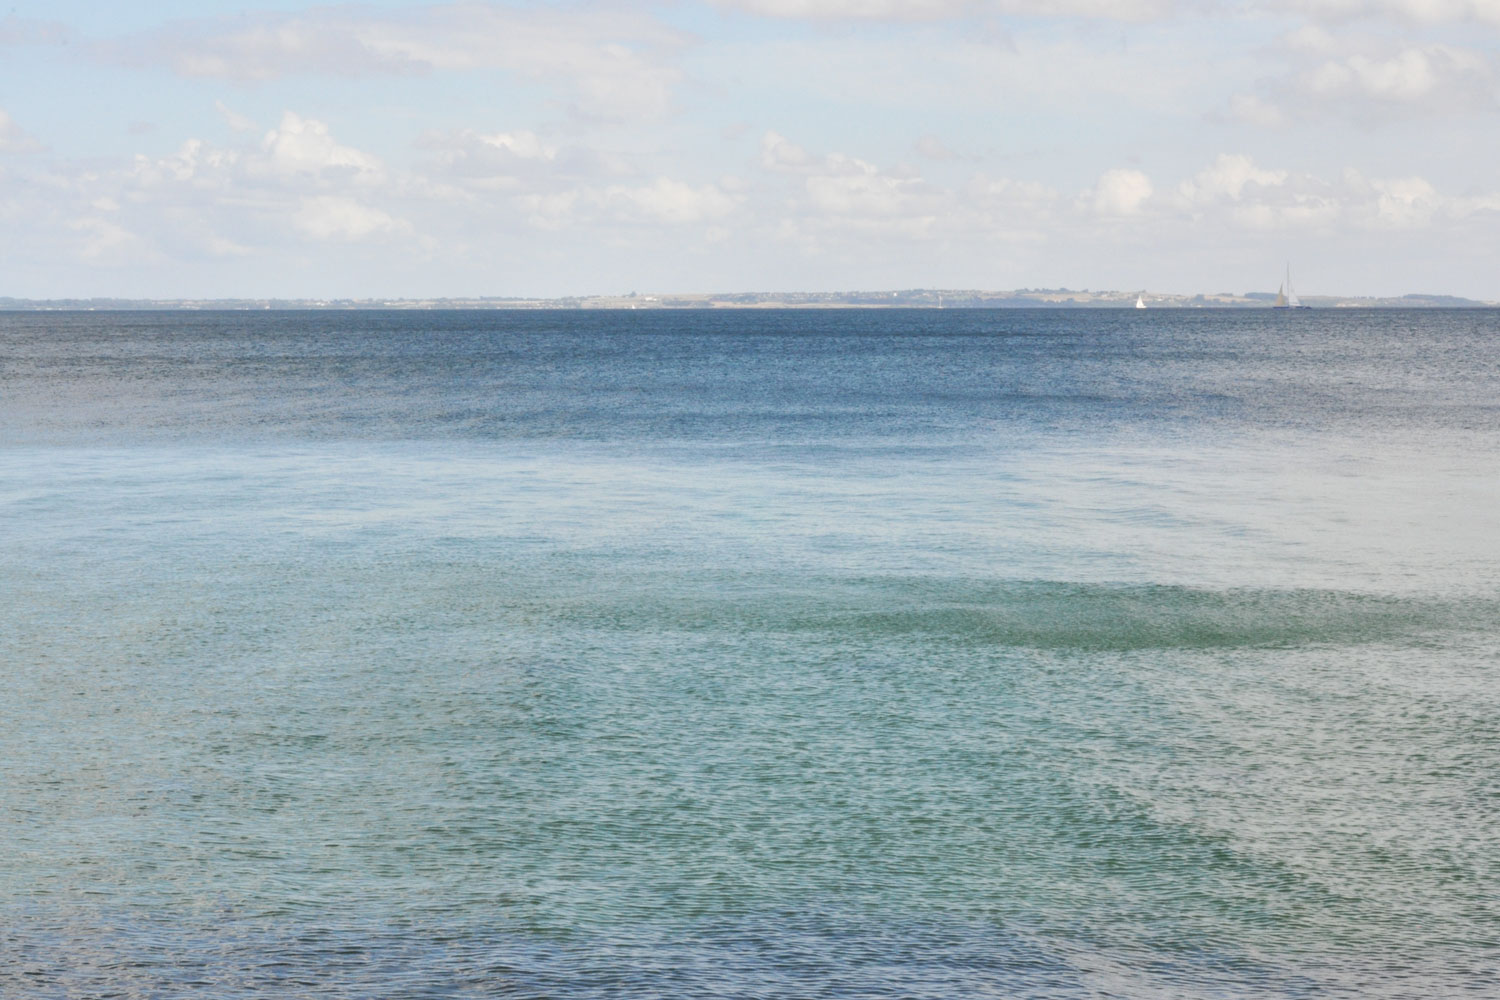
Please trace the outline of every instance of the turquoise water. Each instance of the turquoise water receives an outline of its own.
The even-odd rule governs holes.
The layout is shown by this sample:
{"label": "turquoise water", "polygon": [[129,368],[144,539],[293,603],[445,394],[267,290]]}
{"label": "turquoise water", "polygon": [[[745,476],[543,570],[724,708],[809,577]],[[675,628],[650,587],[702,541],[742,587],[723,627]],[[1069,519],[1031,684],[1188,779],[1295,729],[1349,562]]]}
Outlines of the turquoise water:
{"label": "turquoise water", "polygon": [[0,324],[0,994],[22,996],[649,997],[1431,997],[1495,993],[1500,957],[1500,313],[1002,313],[949,311],[743,314],[16,314]]}

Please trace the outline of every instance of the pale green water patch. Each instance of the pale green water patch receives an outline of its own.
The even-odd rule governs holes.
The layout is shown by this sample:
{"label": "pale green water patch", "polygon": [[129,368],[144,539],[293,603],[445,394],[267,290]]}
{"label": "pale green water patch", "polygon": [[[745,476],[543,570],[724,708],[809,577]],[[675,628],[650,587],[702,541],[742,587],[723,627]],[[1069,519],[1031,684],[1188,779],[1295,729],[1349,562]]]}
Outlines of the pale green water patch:
{"label": "pale green water patch", "polygon": [[1361,955],[1376,941],[1410,955],[1441,946],[1482,947],[1495,900],[1478,889],[1497,877],[1489,762],[1500,756],[1491,675],[1495,651],[1471,602],[1412,601],[1313,592],[1208,593],[1184,589],[916,580],[804,580],[790,593],[765,580],[729,577],[716,601],[710,576],[656,574],[630,584],[608,573],[498,573],[468,564],[349,563],[325,558],[301,565],[235,563],[218,580],[146,578],[108,602],[39,571],[7,595],[32,611],[7,631],[9,761],[13,892],[82,903],[94,892],[163,908],[200,898],[254,913],[403,908],[410,899],[454,900],[522,933],[573,935],[646,921],[685,925],[778,908],[936,919],[949,913],[1115,947],[1265,949]]}

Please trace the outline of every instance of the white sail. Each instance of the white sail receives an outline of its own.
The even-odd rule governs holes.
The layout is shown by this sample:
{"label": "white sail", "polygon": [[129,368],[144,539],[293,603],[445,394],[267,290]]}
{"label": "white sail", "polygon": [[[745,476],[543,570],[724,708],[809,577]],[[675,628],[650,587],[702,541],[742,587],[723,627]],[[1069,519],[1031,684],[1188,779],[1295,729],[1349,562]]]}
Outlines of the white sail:
{"label": "white sail", "polygon": [[1274,306],[1276,308],[1289,309],[1306,309],[1310,307],[1302,304],[1294,289],[1290,274],[1290,266],[1288,262],[1285,280],[1283,286],[1278,291]]}
{"label": "white sail", "polygon": [[1138,297],[1135,306],[1136,309],[1146,309],[1147,307],[1143,297],[1143,293],[1137,295]]}

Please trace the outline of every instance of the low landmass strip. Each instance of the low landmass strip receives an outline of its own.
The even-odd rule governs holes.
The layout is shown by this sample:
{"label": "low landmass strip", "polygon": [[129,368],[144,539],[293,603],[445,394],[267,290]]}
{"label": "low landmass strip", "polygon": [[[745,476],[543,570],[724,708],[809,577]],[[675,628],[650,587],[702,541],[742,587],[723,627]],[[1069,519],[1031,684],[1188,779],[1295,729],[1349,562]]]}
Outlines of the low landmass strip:
{"label": "low landmass strip", "polygon": [[[914,289],[895,291],[703,293],[598,295],[546,298],[485,297],[463,298],[317,299],[125,299],[118,298],[32,299],[0,297],[0,311],[124,310],[493,309],[621,309],[933,308],[994,309],[1017,308],[1135,308],[1138,294],[1149,308],[1270,308],[1276,296],[1270,292],[1191,294],[1078,290],[1065,288],[1027,288],[1005,291],[948,289]],[[1302,303],[1314,308],[1480,308],[1500,306],[1500,301],[1484,301],[1445,295],[1409,294],[1395,297],[1303,296]]]}

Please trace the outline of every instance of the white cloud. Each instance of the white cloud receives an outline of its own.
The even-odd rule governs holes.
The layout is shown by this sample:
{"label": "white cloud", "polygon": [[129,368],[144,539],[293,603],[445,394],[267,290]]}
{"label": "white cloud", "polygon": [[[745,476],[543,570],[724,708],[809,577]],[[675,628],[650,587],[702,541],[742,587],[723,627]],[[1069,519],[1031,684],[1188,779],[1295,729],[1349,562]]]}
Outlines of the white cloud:
{"label": "white cloud", "polygon": [[[439,155],[413,169],[393,168],[371,154],[339,141],[326,123],[287,110],[278,125],[257,141],[221,145],[194,138],[164,156],[137,156],[126,170],[77,172],[69,180],[81,204],[92,203],[87,232],[93,257],[103,257],[131,229],[141,229],[169,251],[195,255],[243,256],[288,247],[288,235],[299,241],[380,241],[432,250],[434,242],[409,220],[420,219],[424,230],[448,232],[464,243],[523,228],[663,233],[689,226],[714,227],[720,240],[744,196],[736,179],[707,182],[661,174],[639,182],[604,183],[619,167],[524,129],[497,131],[467,129],[425,135],[420,146]],[[107,205],[119,218],[99,216]]]}
{"label": "white cloud", "polygon": [[67,227],[80,235],[79,256],[89,263],[113,264],[138,263],[142,258],[156,256],[140,238],[111,219],[96,215],[76,218],[69,221]]}
{"label": "white cloud", "polygon": [[256,124],[249,118],[230,109],[222,100],[215,102],[215,108],[234,132],[248,132],[257,130]]}
{"label": "white cloud", "polygon": [[921,178],[895,175],[865,161],[840,154],[826,156],[822,172],[806,178],[806,189],[811,205],[820,212],[868,219],[902,217],[921,219],[931,214],[930,191]]}
{"label": "white cloud", "polygon": [[1056,190],[1042,183],[1023,181],[1010,178],[993,178],[981,174],[971,178],[965,189],[969,198],[976,203],[992,207],[999,206],[1014,208],[1023,206],[1033,209],[1049,208],[1060,197]]}
{"label": "white cloud", "polygon": [[57,45],[66,44],[71,40],[72,34],[68,27],[61,22],[32,19],[10,15],[0,19],[0,45]]}
{"label": "white cloud", "polygon": [[1196,119],[1203,114],[1206,85],[1218,90],[1226,73],[1242,71],[1208,50],[1185,51],[1181,39],[1154,32],[1124,45],[1091,30],[1036,30],[1018,34],[1002,45],[978,32],[936,26],[899,31],[842,30],[813,33],[801,28],[783,31],[777,39],[743,46],[732,65],[737,77],[753,73],[806,101],[840,105],[839,114],[870,118],[867,127],[880,132],[882,116],[901,115],[900,127],[909,129],[915,120],[943,125],[945,135],[967,134],[966,151],[975,152],[995,141],[984,137],[991,129],[978,116],[1038,116],[1026,127],[1045,133],[1060,125],[1062,116],[1094,119],[1144,113],[1154,117],[1184,112]]}
{"label": "white cloud", "polygon": [[761,164],[769,174],[802,177],[800,191],[788,192],[795,220],[787,220],[800,239],[808,225],[821,229],[877,229],[903,232],[915,237],[927,235],[946,211],[945,204],[952,194],[931,188],[923,179],[907,171],[887,171],[863,159],[835,152],[817,158],[781,134],[769,130],[761,139]]}
{"label": "white cloud", "polygon": [[1085,193],[1084,200],[1098,214],[1104,216],[1127,216],[1139,214],[1153,193],[1153,186],[1148,176],[1139,171],[1130,169],[1112,169],[1104,172],[1090,191]]}
{"label": "white cloud", "polygon": [[261,81],[303,74],[346,76],[427,74],[436,71],[504,70],[564,90],[577,111],[589,115],[623,118],[660,115],[670,108],[673,90],[683,77],[674,60],[689,39],[646,15],[618,7],[588,4],[558,8],[468,3],[387,12],[323,6],[298,15],[262,13],[246,24],[244,18],[189,22],[107,49],[118,61],[148,66],[165,65],[182,76]]}
{"label": "white cloud", "polygon": [[1474,21],[1500,24],[1500,0],[1278,0],[1267,4],[1271,9],[1286,10],[1321,21],[1334,21],[1367,18],[1391,17],[1417,23],[1434,24]]}
{"label": "white cloud", "polygon": [[1442,197],[1429,181],[1418,176],[1383,179],[1366,179],[1357,171],[1347,170],[1343,179],[1349,206],[1367,227],[1379,229],[1412,229],[1427,227],[1438,213],[1450,214],[1460,206]]}
{"label": "white cloud", "polygon": [[[287,110],[277,126],[259,140],[224,146],[196,138],[188,139],[173,153],[156,157],[137,155],[128,168],[113,173],[90,171],[76,175],[70,182],[93,199],[94,208],[109,203],[117,208],[118,226],[128,226],[165,252],[220,256],[244,256],[284,241],[288,233],[316,240],[358,240],[385,233],[413,231],[378,202],[402,198],[404,188],[377,157],[337,141],[326,124]],[[95,226],[93,241],[108,250],[109,232]]]}
{"label": "white cloud", "polygon": [[1042,242],[1058,229],[1057,208],[1062,201],[1060,193],[1050,186],[1037,182],[977,174],[962,187],[953,212],[954,218],[949,228],[962,232],[967,230],[985,242],[1007,241]]}
{"label": "white cloud", "polygon": [[1036,17],[1076,17],[1108,20],[1141,21],[1153,20],[1171,15],[1183,6],[1178,0],[991,0],[987,7],[1000,13]]}
{"label": "white cloud", "polygon": [[928,159],[941,161],[957,159],[958,155],[944,144],[937,136],[930,134],[924,134],[914,142],[913,149],[920,155]]}
{"label": "white cloud", "polygon": [[185,141],[176,153],[154,159],[139,155],[135,159],[131,173],[134,180],[141,185],[150,187],[172,182],[189,182],[198,189],[222,188],[230,181],[229,173],[242,159],[237,151],[212,146],[200,139],[190,139]]}
{"label": "white cloud", "polygon": [[567,150],[529,130],[505,132],[481,132],[472,128],[448,132],[431,132],[422,137],[419,146],[435,151],[445,172],[461,177],[510,179],[517,175],[537,176],[570,174],[576,170],[589,171],[593,165],[583,166],[588,157],[575,150]]}
{"label": "white cloud", "polygon": [[1423,225],[1429,222],[1434,211],[1443,205],[1443,200],[1431,183],[1420,177],[1413,177],[1373,182],[1377,192],[1377,217],[1382,223],[1396,227]]}
{"label": "white cloud", "polygon": [[636,187],[612,186],[605,191],[605,198],[616,210],[617,215],[673,224],[695,223],[722,218],[734,210],[736,200],[712,184],[695,187],[687,183],[667,178],[659,178],[650,185]]}
{"label": "white cloud", "polygon": [[952,17],[966,12],[976,6],[969,0],[718,0],[720,6],[736,8],[765,17],[818,20],[881,20],[904,21],[934,20]]}
{"label": "white cloud", "polygon": [[1493,105],[1496,97],[1489,61],[1478,53],[1444,45],[1410,47],[1385,55],[1354,54],[1341,59],[1328,60],[1304,74],[1301,87],[1305,93],[1320,99],[1367,99],[1387,103],[1415,103],[1437,97],[1448,103],[1475,103]]}
{"label": "white cloud", "polygon": [[1500,212],[1500,192],[1475,196],[1445,196],[1430,181],[1419,176],[1369,178],[1352,168],[1331,179],[1289,169],[1264,167],[1242,154],[1219,154],[1211,164],[1175,185],[1169,192],[1157,197],[1148,177],[1134,170],[1110,170],[1078,201],[1077,207],[1106,218],[1129,216],[1142,225],[1150,224],[1154,239],[1169,240],[1174,232],[1187,244],[1196,239],[1189,232],[1277,232],[1322,233],[1427,229],[1480,214]]}
{"label": "white cloud", "polygon": [[1246,192],[1247,186],[1272,187],[1284,184],[1289,176],[1286,170],[1270,170],[1259,168],[1245,155],[1220,154],[1212,165],[1178,186],[1179,197],[1189,205],[1199,205],[1224,199],[1239,200]]}
{"label": "white cloud", "polygon": [[1286,60],[1284,70],[1263,84],[1260,93],[1238,95],[1230,101],[1231,118],[1248,124],[1279,125],[1293,120],[1344,118],[1366,126],[1415,117],[1445,117],[1500,111],[1500,74],[1493,54],[1480,49],[1407,38],[1398,41],[1381,34],[1329,30],[1309,23],[1285,35],[1278,54]]}
{"label": "white cloud", "polygon": [[[487,131],[460,129],[451,131],[434,131],[424,134],[416,145],[434,154],[429,162],[418,166],[415,176],[435,194],[453,200],[493,200],[496,195],[513,194],[544,195],[598,185],[601,181],[625,177],[639,178],[641,171],[630,157],[563,142],[529,130]],[[544,210],[539,218],[561,221],[567,214]]]}
{"label": "white cloud", "polygon": [[356,240],[395,229],[398,223],[386,212],[348,197],[324,195],[303,199],[293,218],[293,225],[300,231],[318,240]]}
{"label": "white cloud", "polygon": [[886,168],[862,158],[835,152],[816,157],[778,133],[768,132],[762,139],[762,164],[774,186],[760,193],[778,206],[761,202],[760,219],[778,218],[774,230],[779,240],[800,245],[805,252],[818,253],[839,242],[873,239],[934,241],[952,239],[990,243],[1033,238],[1041,229],[1057,203],[1057,191],[1040,183],[976,175],[958,189],[934,183],[908,167]]}
{"label": "white cloud", "polygon": [[1178,5],[1174,0],[714,0],[719,5],[766,17],[807,20],[844,21],[936,21],[968,16],[991,14],[1041,18],[1069,17],[1108,20],[1139,21],[1156,19],[1170,14]]}
{"label": "white cloud", "polygon": [[480,133],[471,133],[478,142],[493,149],[501,150],[516,158],[530,160],[555,161],[558,153],[557,147],[541,140],[534,132],[522,130],[510,133],[505,132],[484,134]]}
{"label": "white cloud", "polygon": [[1346,232],[1425,229],[1484,213],[1500,212],[1500,193],[1475,196],[1444,196],[1432,183],[1423,177],[1369,178],[1350,168],[1332,180],[1284,169],[1266,169],[1242,155],[1221,154],[1210,166],[1178,184],[1174,198],[1154,204],[1160,219],[1188,221],[1195,227],[1269,231]]}
{"label": "white cloud", "polygon": [[312,119],[305,119],[293,112],[286,111],[278,128],[267,132],[262,142],[263,156],[252,162],[252,170],[270,173],[366,184],[379,183],[384,177],[385,171],[380,159],[352,147],[341,145],[333,139],[326,124]]}
{"label": "white cloud", "polygon": [[812,162],[805,149],[774,131],[767,131],[762,138],[761,147],[761,162],[768,170],[787,171],[799,171],[809,166]]}
{"label": "white cloud", "polygon": [[1306,174],[1295,175],[1288,170],[1260,168],[1247,156],[1221,153],[1211,165],[1178,185],[1172,204],[1162,206],[1164,212],[1175,212],[1201,226],[1221,226],[1246,230],[1304,229],[1326,227],[1335,223],[1346,210],[1348,200],[1327,182]]}
{"label": "white cloud", "polygon": [[299,73],[357,76],[378,73],[417,73],[427,68],[397,53],[383,54],[373,50],[359,35],[359,22],[315,10],[309,16],[261,15],[253,20],[189,22],[112,49],[123,62],[164,65],[181,76],[217,78],[242,81],[265,81]]}
{"label": "white cloud", "polygon": [[577,190],[567,190],[545,193],[530,193],[519,196],[516,202],[523,212],[528,225],[540,230],[560,230],[571,226],[580,221],[575,210],[581,200],[581,192]]}
{"label": "white cloud", "polygon": [[22,153],[39,151],[42,147],[34,138],[20,128],[5,109],[0,109],[0,153]]}
{"label": "white cloud", "polygon": [[1273,127],[1285,124],[1288,120],[1287,114],[1274,102],[1254,94],[1240,94],[1231,98],[1229,118],[1234,121],[1265,127]]}
{"label": "white cloud", "polygon": [[525,214],[528,225],[549,230],[591,225],[635,224],[677,226],[700,224],[723,219],[736,209],[739,199],[716,184],[694,185],[675,179],[660,177],[647,185],[586,186],[564,190],[523,194],[515,201]]}
{"label": "white cloud", "polygon": [[201,245],[210,254],[216,257],[241,257],[250,256],[253,252],[250,248],[227,238],[214,234],[208,234]]}

